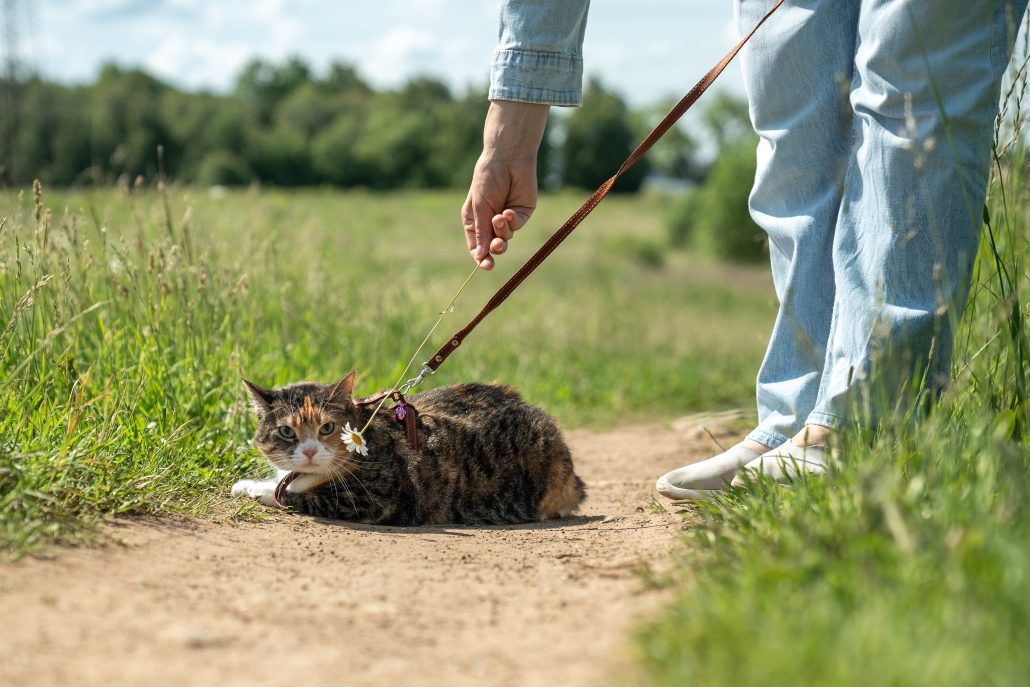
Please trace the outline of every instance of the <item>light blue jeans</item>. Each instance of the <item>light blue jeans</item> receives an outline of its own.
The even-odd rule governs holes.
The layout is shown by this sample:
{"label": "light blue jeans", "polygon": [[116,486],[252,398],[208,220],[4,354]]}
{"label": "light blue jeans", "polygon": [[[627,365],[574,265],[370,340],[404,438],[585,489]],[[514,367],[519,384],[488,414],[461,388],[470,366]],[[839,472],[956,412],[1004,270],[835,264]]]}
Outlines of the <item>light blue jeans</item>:
{"label": "light blue jeans", "polygon": [[[740,54],[753,124],[759,135],[758,169],[749,204],[753,218],[769,235],[773,279],[780,307],[757,381],[759,424],[748,438],[777,447],[808,423],[840,429],[854,421],[876,421],[896,403],[936,392],[949,378],[954,326],[962,312],[979,240],[1000,84],[1028,0],[788,0]],[[502,0],[500,38],[492,73],[490,98],[566,105],[580,102],[583,33],[588,7],[587,0]],[[775,0],[735,0],[735,11],[741,32],[747,31],[767,12]]]}
{"label": "light blue jeans", "polygon": [[[748,437],[771,447],[781,444],[808,423],[841,429],[856,420],[876,421],[894,405],[940,389],[949,377],[954,328],[964,305],[980,235],[1000,84],[1028,0],[789,0],[742,51],[741,60],[753,124],[760,137],[757,175],[750,199],[751,216],[768,233],[774,284],[780,306],[757,382],[759,425]],[[735,9],[741,32],[751,28],[771,6],[774,0],[737,0]]]}

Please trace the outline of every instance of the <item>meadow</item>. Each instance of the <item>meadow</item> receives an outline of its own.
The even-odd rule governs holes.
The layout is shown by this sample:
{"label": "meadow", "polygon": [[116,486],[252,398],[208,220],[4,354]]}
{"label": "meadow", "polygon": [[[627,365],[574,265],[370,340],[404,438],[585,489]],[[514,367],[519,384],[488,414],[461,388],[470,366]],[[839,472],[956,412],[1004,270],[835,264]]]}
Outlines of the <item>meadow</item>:
{"label": "meadow", "polygon": [[[332,382],[356,368],[359,394],[389,387],[472,266],[456,216],[463,196],[452,192],[228,191],[139,188],[91,192],[20,191],[0,196],[0,332],[0,541],[9,556],[87,536],[98,519],[110,514],[230,512],[244,518],[254,507],[227,500],[228,486],[241,475],[260,473],[263,462],[249,443],[253,424],[242,378],[269,386],[304,379]],[[566,427],[618,424],[751,404],[754,374],[775,309],[766,270],[718,264],[665,248],[663,223],[668,201],[660,197],[617,197],[607,201],[531,279],[477,330],[424,387],[461,381],[503,381],[555,414]],[[479,272],[438,331],[424,357],[476,312],[503,280],[582,201],[579,193],[551,195],[493,272]]]}
{"label": "meadow", "polygon": [[[471,267],[456,220],[461,194],[258,190],[219,192],[144,184],[136,188],[87,192],[6,192],[0,199],[0,535],[6,556],[22,555],[56,542],[81,541],[106,515],[174,512],[254,517],[254,506],[227,501],[229,483],[262,467],[249,441],[253,423],[240,380],[276,384],[304,378],[332,381],[355,367],[361,393],[389,385]],[[686,531],[674,571],[643,577],[643,582],[671,587],[670,603],[635,636],[640,665],[654,685],[1010,685],[1025,682],[1030,624],[1030,447],[1027,222],[1030,211],[1021,145],[998,146],[982,249],[957,344],[953,385],[927,418],[901,416],[837,440],[845,462],[826,479],[779,487],[764,482],[696,508],[704,523]],[[500,379],[555,414],[565,426],[600,427],[752,405],[752,381],[775,309],[766,269],[727,265],[668,248],[663,227],[667,198],[612,197],[426,384]],[[478,274],[433,343],[464,323],[533,248],[577,206],[580,194],[550,195],[495,272]]]}

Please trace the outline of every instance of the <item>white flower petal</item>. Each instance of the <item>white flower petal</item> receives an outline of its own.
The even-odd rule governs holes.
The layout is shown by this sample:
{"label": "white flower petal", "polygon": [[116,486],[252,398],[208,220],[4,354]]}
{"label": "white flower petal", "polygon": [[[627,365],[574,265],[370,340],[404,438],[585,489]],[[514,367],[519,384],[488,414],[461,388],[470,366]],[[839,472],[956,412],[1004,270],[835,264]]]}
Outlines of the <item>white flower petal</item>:
{"label": "white flower petal", "polygon": [[368,449],[363,436],[360,431],[352,427],[348,421],[341,433],[341,437],[348,451],[352,453],[357,453],[361,455],[368,455]]}

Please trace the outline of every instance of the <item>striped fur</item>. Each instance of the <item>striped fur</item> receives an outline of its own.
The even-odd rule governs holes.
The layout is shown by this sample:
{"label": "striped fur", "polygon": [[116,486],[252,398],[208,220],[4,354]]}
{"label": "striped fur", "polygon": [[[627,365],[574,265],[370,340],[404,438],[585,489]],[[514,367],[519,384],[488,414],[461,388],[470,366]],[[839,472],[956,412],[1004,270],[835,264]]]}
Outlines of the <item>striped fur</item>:
{"label": "striped fur", "polygon": [[[412,450],[406,441],[404,426],[385,408],[365,433],[370,455],[362,456],[348,453],[337,435],[321,438],[334,460],[327,469],[334,478],[306,493],[286,492],[283,503],[299,512],[321,517],[384,525],[467,524],[512,524],[566,516],[576,509],[585,496],[583,483],[574,473],[571,455],[555,422],[544,412],[523,402],[514,390],[500,385],[462,384],[427,391],[407,399],[418,409],[419,451]],[[350,398],[353,375],[334,385],[300,383],[269,391],[249,385],[260,420],[254,441],[274,466],[288,470],[298,468],[288,462],[296,445],[278,434],[278,426],[289,424],[298,438],[310,436],[327,422],[363,427],[372,409],[355,407]]]}

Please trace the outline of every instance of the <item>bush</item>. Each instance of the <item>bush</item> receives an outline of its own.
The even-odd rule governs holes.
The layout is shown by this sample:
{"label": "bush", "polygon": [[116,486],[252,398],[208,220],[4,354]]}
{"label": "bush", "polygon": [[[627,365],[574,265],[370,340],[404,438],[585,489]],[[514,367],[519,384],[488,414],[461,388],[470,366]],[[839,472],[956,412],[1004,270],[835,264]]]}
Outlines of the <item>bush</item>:
{"label": "bush", "polygon": [[[574,111],[568,118],[562,150],[564,169],[564,184],[571,186],[590,189],[597,188],[616,171],[638,143],[629,109],[625,102],[617,93],[606,89],[600,81],[592,78],[584,92],[584,106]],[[645,157],[622,176],[612,192],[632,193],[639,189],[649,169],[649,162]]]}
{"label": "bush", "polygon": [[239,156],[226,150],[216,150],[206,156],[198,167],[197,178],[198,182],[203,185],[213,185],[240,186],[248,184],[255,179],[253,172],[247,163]]}
{"label": "bush", "polygon": [[669,242],[675,246],[688,245],[705,254],[718,258],[736,261],[753,262],[764,260],[767,254],[765,234],[751,219],[748,209],[748,198],[755,174],[756,165],[753,139],[728,145],[721,151],[706,180],[699,188],[688,194],[672,208],[668,222]]}

